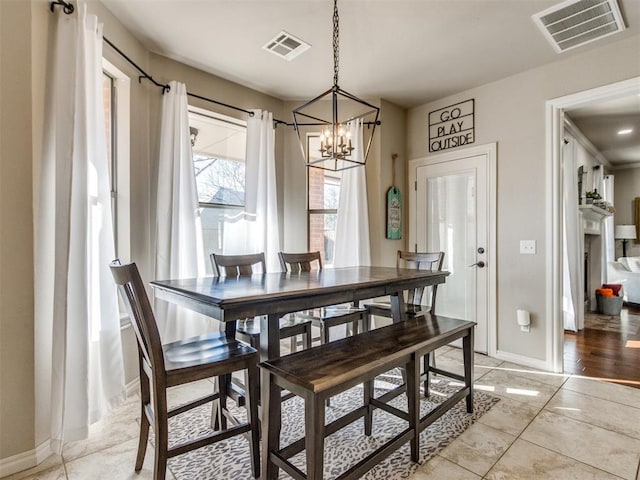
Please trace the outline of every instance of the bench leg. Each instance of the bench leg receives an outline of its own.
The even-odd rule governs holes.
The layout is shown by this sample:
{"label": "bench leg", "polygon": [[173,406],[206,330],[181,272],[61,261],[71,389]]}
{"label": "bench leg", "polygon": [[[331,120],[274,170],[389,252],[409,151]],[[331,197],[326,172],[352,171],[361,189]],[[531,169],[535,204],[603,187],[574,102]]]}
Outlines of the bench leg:
{"label": "bench leg", "polygon": [[464,371],[465,382],[465,386],[469,388],[469,393],[466,397],[466,408],[468,413],[473,413],[473,382],[472,375],[473,377],[474,354],[473,350],[474,340],[474,327],[469,327],[469,334],[463,338]]}
{"label": "bench leg", "polygon": [[367,408],[364,418],[364,432],[366,436],[371,436],[372,432],[372,424],[373,408],[371,404],[371,399],[373,398],[374,390],[374,380],[368,380],[363,383],[363,387],[364,399],[363,397],[364,404]]}
{"label": "bench leg", "polygon": [[323,456],[324,450],[325,422],[325,399],[319,397],[309,392],[305,397],[305,444],[307,467],[307,480],[323,480]]}
{"label": "bench leg", "polygon": [[411,456],[412,461],[419,463],[419,444],[420,428],[419,430],[420,414],[419,386],[420,380],[420,358],[416,353],[412,353],[410,361],[406,365],[406,391],[408,402],[408,408],[409,426],[413,431],[413,435],[410,442]]}
{"label": "bench leg", "polygon": [[282,389],[275,384],[272,375],[263,371],[262,374],[262,419],[261,423],[262,443],[262,466],[260,478],[268,480],[276,480],[279,475],[279,469],[275,463],[270,459],[270,452],[279,451],[280,447],[279,439],[280,435],[281,407],[281,395]]}

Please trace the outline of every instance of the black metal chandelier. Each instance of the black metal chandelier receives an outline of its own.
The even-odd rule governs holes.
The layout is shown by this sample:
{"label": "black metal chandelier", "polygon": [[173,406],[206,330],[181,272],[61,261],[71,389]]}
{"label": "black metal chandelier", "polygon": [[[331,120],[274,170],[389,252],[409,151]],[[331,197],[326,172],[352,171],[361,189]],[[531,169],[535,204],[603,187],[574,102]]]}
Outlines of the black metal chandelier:
{"label": "black metal chandelier", "polygon": [[[339,64],[339,21],[337,0],[334,0],[333,23],[333,50],[334,72],[333,86],[325,92],[292,111],[294,127],[297,133],[305,165],[333,171],[339,171],[365,164],[371,145],[376,126],[379,122],[379,108],[341,89],[338,84]],[[306,140],[300,126],[317,126],[321,127],[320,146],[318,152],[309,152],[308,157],[305,153],[305,146]],[[360,155],[354,155],[356,139],[350,138],[350,129],[349,122],[359,119],[366,125],[362,146],[364,150]],[[330,100],[331,114],[329,119],[323,114],[326,110]]]}

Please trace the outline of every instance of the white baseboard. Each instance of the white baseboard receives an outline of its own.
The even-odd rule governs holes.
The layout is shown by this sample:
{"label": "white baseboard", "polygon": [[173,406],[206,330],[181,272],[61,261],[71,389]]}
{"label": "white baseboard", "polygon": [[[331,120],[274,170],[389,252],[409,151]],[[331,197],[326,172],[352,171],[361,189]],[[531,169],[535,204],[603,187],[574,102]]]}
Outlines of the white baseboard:
{"label": "white baseboard", "polygon": [[502,360],[511,362],[516,364],[538,369],[545,371],[552,371],[551,366],[547,364],[544,360],[540,360],[508,352],[498,350],[496,353],[495,358]]}
{"label": "white baseboard", "polygon": [[36,466],[51,455],[50,441],[46,440],[35,449],[17,454],[0,460],[0,477],[4,477]]}
{"label": "white baseboard", "polygon": [[[38,465],[45,460],[52,454],[50,440],[46,440],[35,449],[17,454],[6,458],[0,459],[0,478],[34,467]],[[136,378],[124,386],[125,388],[127,397],[139,393],[139,380]]]}
{"label": "white baseboard", "polygon": [[127,398],[133,395],[138,393],[140,387],[138,378],[136,378],[127,384],[126,383],[125,387]]}

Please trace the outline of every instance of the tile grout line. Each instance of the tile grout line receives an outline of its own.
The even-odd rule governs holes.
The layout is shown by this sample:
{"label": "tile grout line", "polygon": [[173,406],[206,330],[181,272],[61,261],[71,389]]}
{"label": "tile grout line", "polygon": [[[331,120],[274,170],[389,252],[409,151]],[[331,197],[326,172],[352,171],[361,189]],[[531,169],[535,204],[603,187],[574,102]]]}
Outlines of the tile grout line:
{"label": "tile grout line", "polygon": [[[574,375],[571,375],[556,391],[534,417],[520,433],[517,437],[516,440],[520,439],[524,442],[529,443],[552,453],[558,455],[568,458],[580,464],[603,472],[609,475],[619,478],[624,478],[601,468],[588,464],[580,460],[556,451],[552,449],[529,440],[523,439],[520,438],[522,434],[535,420],[539,416],[541,412],[545,411],[547,406],[562,388],[568,379]],[[614,431],[583,421],[574,419],[574,418],[558,413],[558,415],[577,421],[583,424],[595,427],[618,434],[633,438],[619,432]],[[636,476],[640,470],[640,461],[637,469]],[[500,457],[501,459],[509,449]],[[491,467],[492,469],[499,460]],[[515,440],[514,441],[509,448],[515,443]],[[490,469],[487,474],[492,470]],[[548,410],[546,411],[553,413]]]}
{"label": "tile grout line", "polygon": [[[513,446],[517,440],[521,439],[522,434],[535,420],[545,408],[566,382],[569,379],[565,379],[562,385],[558,386],[555,391],[545,403],[538,411],[536,414],[527,424],[514,439],[508,447],[496,460],[482,477],[484,480],[490,472],[494,468]],[[527,440],[523,439],[521,440],[527,442]],[[524,401],[519,403],[525,403]],[[559,452],[553,452],[557,454]],[[499,431],[501,430],[493,429]]]}

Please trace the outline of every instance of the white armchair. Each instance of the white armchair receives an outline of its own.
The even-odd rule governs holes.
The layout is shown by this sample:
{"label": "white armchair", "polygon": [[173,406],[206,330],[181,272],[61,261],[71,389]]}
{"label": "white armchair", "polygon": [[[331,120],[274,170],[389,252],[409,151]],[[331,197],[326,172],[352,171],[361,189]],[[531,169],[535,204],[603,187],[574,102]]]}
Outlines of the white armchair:
{"label": "white armchair", "polygon": [[622,284],[624,293],[624,301],[637,304],[640,304],[640,257],[622,257],[615,261],[608,262],[608,272],[607,283],[616,284]]}

